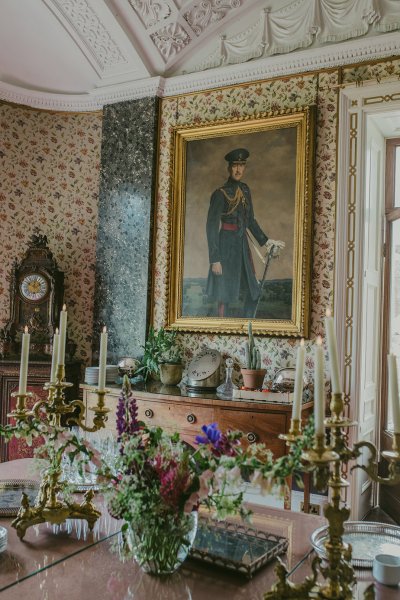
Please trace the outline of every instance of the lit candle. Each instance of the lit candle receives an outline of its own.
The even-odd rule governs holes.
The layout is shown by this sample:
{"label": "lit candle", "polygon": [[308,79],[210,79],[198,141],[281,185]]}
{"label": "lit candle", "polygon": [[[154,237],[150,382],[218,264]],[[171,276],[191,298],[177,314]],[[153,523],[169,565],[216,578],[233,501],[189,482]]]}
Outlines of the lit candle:
{"label": "lit candle", "polygon": [[28,332],[28,328],[29,327],[25,326],[23,336],[22,334],[21,357],[20,371],[19,386],[19,395],[26,394],[27,388],[27,381],[28,363],[29,351],[30,335]]}
{"label": "lit candle", "polygon": [[314,409],[315,431],[315,435],[324,435],[324,416],[325,409],[324,386],[324,353],[322,345],[322,340],[321,336],[318,336],[315,348],[315,368],[314,391]]}
{"label": "lit candle", "polygon": [[65,365],[65,356],[66,338],[67,316],[66,305],[64,304],[61,312],[60,313],[59,341],[58,356],[58,365]]}
{"label": "lit candle", "polygon": [[332,392],[339,394],[341,393],[341,389],[339,371],[338,361],[337,346],[336,336],[334,328],[334,320],[332,316],[329,307],[326,311],[325,325],[327,340],[329,357],[330,369],[332,388]]}
{"label": "lit candle", "polygon": [[59,343],[59,341],[60,337],[58,328],[56,328],[55,333],[53,337],[52,360],[50,380],[51,382],[55,382],[56,381],[58,361]]}
{"label": "lit candle", "polygon": [[102,391],[105,389],[106,375],[107,351],[107,346],[108,336],[106,327],[103,327],[103,330],[101,334],[100,341],[99,369],[98,385],[98,389]]}
{"label": "lit candle", "polygon": [[301,412],[302,400],[304,377],[304,370],[305,354],[304,339],[302,339],[298,348],[297,357],[295,377],[294,393],[292,415],[292,419],[300,420]]}
{"label": "lit candle", "polygon": [[393,354],[388,354],[388,379],[389,401],[392,407],[392,413],[394,433],[400,433],[400,403],[398,382],[397,367],[396,356]]}

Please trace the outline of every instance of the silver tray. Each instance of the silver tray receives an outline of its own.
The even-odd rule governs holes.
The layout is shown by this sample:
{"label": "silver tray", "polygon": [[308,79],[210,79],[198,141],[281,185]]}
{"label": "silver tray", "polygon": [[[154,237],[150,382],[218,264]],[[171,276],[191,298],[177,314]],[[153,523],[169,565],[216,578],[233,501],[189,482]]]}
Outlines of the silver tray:
{"label": "silver tray", "polygon": [[194,543],[190,551],[189,557],[217,566],[232,570],[249,578],[260,568],[265,565],[278,555],[283,553],[287,550],[288,542],[286,538],[239,524],[213,520],[201,517]]}
{"label": "silver tray", "polygon": [[[352,545],[352,566],[360,568],[372,568],[373,559],[378,554],[382,553],[400,556],[400,527],[383,523],[370,522],[366,521],[350,521],[344,524],[344,530],[343,541]],[[311,536],[311,542],[317,554],[322,558],[326,558],[325,542],[328,540],[328,526],[324,526],[315,530]]]}
{"label": "silver tray", "polygon": [[0,480],[0,517],[9,517],[16,516],[21,505],[22,492],[26,493],[29,499],[30,504],[33,506],[39,489],[39,484],[36,480],[18,479],[11,479],[9,480]]}

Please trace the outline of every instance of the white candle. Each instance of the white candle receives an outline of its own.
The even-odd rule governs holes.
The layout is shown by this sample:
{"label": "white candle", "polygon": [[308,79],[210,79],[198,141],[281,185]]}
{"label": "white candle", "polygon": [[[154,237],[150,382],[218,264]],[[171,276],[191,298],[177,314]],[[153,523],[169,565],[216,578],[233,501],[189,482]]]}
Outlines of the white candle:
{"label": "white candle", "polygon": [[305,354],[304,339],[302,339],[298,348],[296,366],[295,378],[294,393],[292,415],[292,419],[300,420],[302,403],[302,399],[304,378],[304,370]]}
{"label": "white candle", "polygon": [[397,367],[396,356],[392,354],[388,354],[388,381],[389,401],[392,407],[392,413],[394,433],[400,433],[400,403],[398,382]]}
{"label": "white candle", "polygon": [[105,389],[106,375],[107,353],[107,346],[108,336],[106,327],[104,327],[100,339],[100,345],[99,366],[98,389],[102,391]]}
{"label": "white candle", "polygon": [[53,337],[52,360],[50,379],[51,383],[56,381],[58,361],[59,341],[60,337],[58,328],[56,328],[55,333]]}
{"label": "white candle", "polygon": [[340,394],[342,390],[341,389],[339,371],[338,361],[337,346],[336,336],[334,328],[334,321],[329,308],[326,311],[325,325],[327,340],[329,357],[330,369],[332,388],[332,392],[335,393]]}
{"label": "white candle", "polygon": [[315,368],[314,391],[314,410],[315,432],[316,435],[323,435],[324,433],[325,400],[324,395],[324,353],[322,345],[322,340],[321,336],[318,336],[315,348]]}
{"label": "white candle", "polygon": [[66,338],[67,316],[66,305],[64,304],[61,312],[60,313],[59,341],[58,358],[58,365],[65,365],[65,354]]}
{"label": "white candle", "polygon": [[26,394],[27,388],[27,381],[28,363],[29,351],[30,335],[28,332],[28,328],[29,327],[25,326],[23,336],[22,334],[21,355],[20,373],[19,382],[19,394]]}

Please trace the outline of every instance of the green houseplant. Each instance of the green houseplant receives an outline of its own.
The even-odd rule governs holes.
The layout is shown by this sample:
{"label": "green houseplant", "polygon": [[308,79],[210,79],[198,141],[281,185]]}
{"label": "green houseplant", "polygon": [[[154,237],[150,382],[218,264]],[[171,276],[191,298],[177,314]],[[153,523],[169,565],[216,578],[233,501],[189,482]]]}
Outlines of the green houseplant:
{"label": "green houseplant", "polygon": [[145,381],[150,377],[156,380],[160,380],[160,365],[166,363],[181,364],[181,353],[176,341],[177,331],[168,331],[161,327],[157,330],[152,327],[150,327],[148,336],[144,346],[144,353],[141,360],[141,364],[137,372],[140,373]]}

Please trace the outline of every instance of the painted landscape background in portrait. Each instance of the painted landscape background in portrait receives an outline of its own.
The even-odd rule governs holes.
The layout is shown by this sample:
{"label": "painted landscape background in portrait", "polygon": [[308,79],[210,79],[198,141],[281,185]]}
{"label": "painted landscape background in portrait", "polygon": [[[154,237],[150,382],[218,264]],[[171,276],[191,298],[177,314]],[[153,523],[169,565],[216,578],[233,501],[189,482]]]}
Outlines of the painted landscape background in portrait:
{"label": "painted landscape background in portrait", "polygon": [[[290,319],[292,308],[293,259],[295,215],[297,131],[294,126],[275,129],[189,141],[186,150],[186,195],[185,202],[182,316],[192,317],[201,316],[216,316],[216,304],[207,300],[206,285],[209,265],[206,224],[211,194],[228,179],[227,162],[223,157],[234,148],[246,148],[250,153],[242,181],[250,187],[255,217],[265,234],[271,239],[284,241],[286,245],[280,257],[271,261],[257,314],[259,319]],[[253,252],[253,260],[258,280],[262,278],[264,266],[259,257]],[[231,307],[231,317],[240,316],[240,300],[235,314],[235,305]],[[260,249],[263,255],[266,249]]]}

